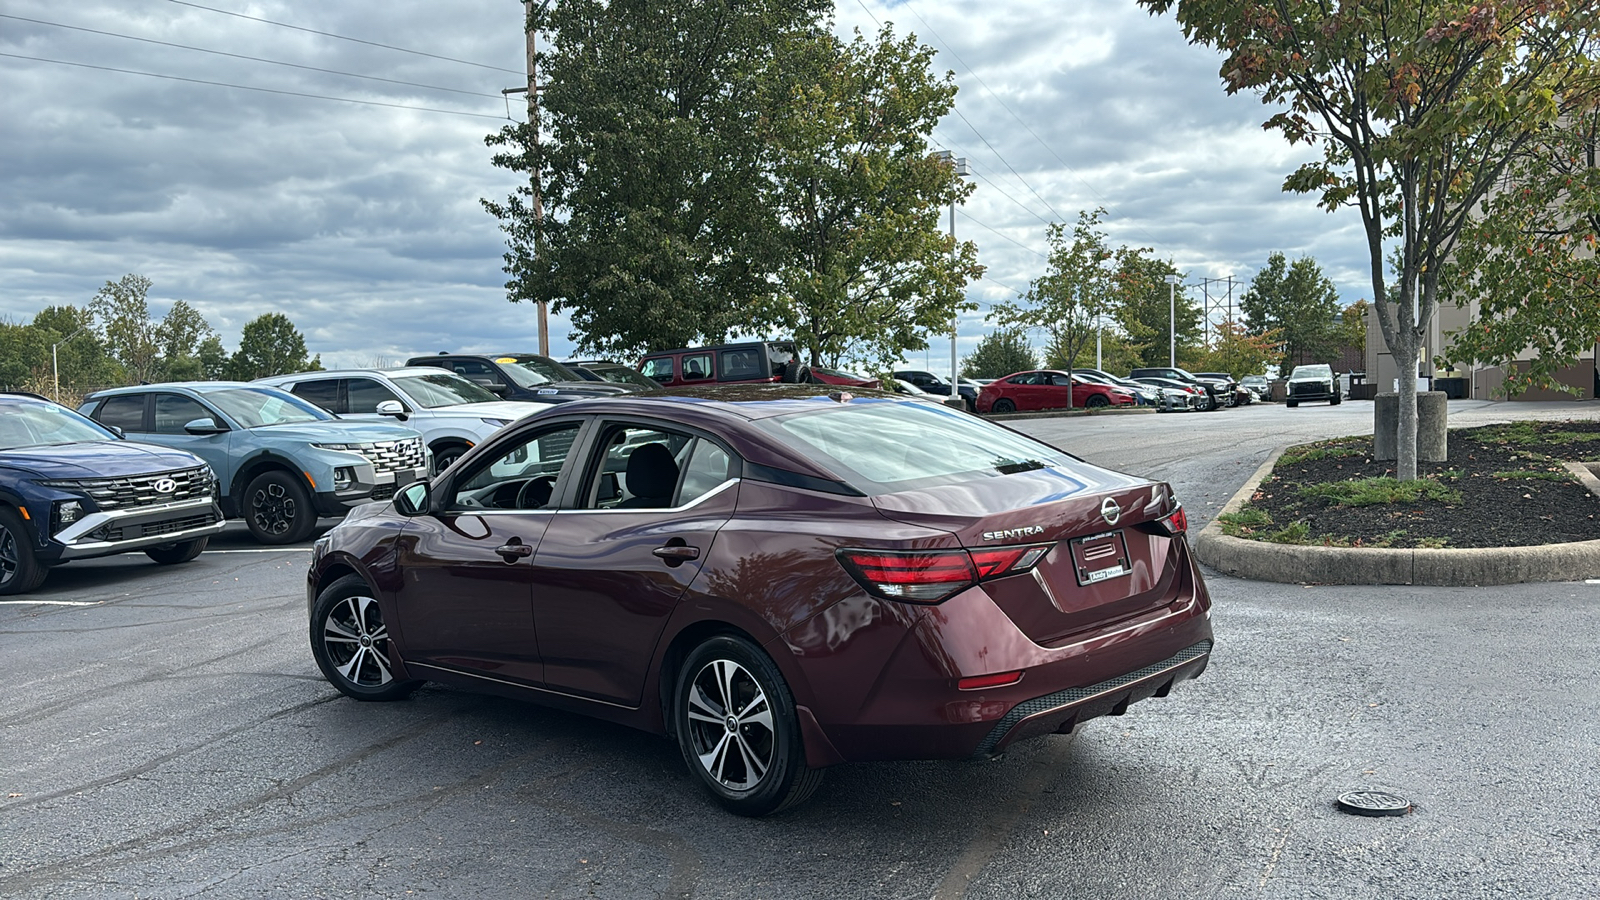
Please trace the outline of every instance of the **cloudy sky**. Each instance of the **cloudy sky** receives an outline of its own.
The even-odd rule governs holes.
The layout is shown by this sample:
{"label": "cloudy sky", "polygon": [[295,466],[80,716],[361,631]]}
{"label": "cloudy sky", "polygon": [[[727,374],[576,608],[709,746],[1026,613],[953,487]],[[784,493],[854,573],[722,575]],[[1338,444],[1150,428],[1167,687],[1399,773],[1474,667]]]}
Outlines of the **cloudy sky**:
{"label": "cloudy sky", "polygon": [[[501,235],[477,200],[506,195],[516,179],[490,166],[483,136],[524,111],[499,91],[525,82],[520,2],[181,0],[6,0],[0,17],[0,319],[19,322],[50,304],[85,304],[103,283],[133,272],[152,278],[151,306],[158,316],[180,298],[200,309],[233,348],[243,323],[269,310],[287,313],[329,365],[364,365],[437,350],[525,350],[537,346],[533,312],[504,300]],[[934,143],[970,160],[978,190],[957,216],[958,234],[977,242],[989,275],[969,288],[980,305],[1009,298],[1043,272],[1046,222],[1074,220],[1079,210],[1104,206],[1112,242],[1149,246],[1187,271],[1197,300],[1202,278],[1247,280],[1272,251],[1315,256],[1349,302],[1367,295],[1364,247],[1354,213],[1325,214],[1307,197],[1280,193],[1281,179],[1309,154],[1258,127],[1269,112],[1253,97],[1226,97],[1218,83],[1216,53],[1186,44],[1172,19],[1151,19],[1130,0],[911,0],[840,0],[835,21],[841,34],[887,22],[935,47],[961,87],[957,109],[934,133]],[[964,354],[987,329],[980,311],[962,319]],[[552,349],[559,358],[573,351],[564,320],[552,320]],[[948,340],[926,356],[935,371],[948,371]]]}

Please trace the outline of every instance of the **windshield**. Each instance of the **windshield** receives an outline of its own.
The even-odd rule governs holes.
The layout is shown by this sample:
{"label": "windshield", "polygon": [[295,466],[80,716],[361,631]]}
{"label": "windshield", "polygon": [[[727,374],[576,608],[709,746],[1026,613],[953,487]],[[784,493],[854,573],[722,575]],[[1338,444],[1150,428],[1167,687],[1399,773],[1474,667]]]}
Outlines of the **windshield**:
{"label": "windshield", "polygon": [[796,442],[821,455],[830,469],[836,470],[856,487],[872,494],[907,489],[915,482],[961,475],[1000,475],[1066,464],[1073,458],[1052,447],[967,414],[938,405],[889,401],[869,401],[757,421],[756,426],[776,431],[785,441]]}
{"label": "windshield", "polygon": [[421,408],[434,408],[459,404],[495,401],[499,398],[487,390],[453,373],[441,371],[427,374],[392,376],[392,381]]}
{"label": "windshield", "polygon": [[497,358],[496,362],[501,364],[504,372],[522,387],[534,387],[555,382],[577,382],[583,379],[555,361],[542,357],[530,355]]}
{"label": "windshield", "polygon": [[76,442],[117,440],[116,435],[79,414],[47,402],[22,400],[7,402],[0,406],[0,451],[23,447]]}
{"label": "windshield", "polygon": [[650,390],[658,389],[662,386],[654,380],[631,368],[620,365],[597,365],[588,368],[606,382],[622,384],[629,384]]}
{"label": "windshield", "polygon": [[1309,366],[1300,366],[1295,368],[1290,379],[1313,378],[1330,378],[1332,373],[1331,367],[1326,365],[1313,365]]}
{"label": "windshield", "polygon": [[336,420],[335,416],[293,395],[276,389],[263,387],[235,387],[201,391],[205,397],[244,428]]}

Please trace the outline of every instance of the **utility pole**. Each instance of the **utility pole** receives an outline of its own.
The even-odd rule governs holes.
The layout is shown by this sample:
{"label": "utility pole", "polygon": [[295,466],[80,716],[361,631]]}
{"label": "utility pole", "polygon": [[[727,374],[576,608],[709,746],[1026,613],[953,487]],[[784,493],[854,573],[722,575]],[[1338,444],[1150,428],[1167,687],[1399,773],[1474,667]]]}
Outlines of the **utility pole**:
{"label": "utility pole", "polygon": [[[530,150],[537,152],[539,141],[539,113],[536,76],[536,32],[529,24],[533,11],[533,0],[524,0],[527,83],[526,87],[505,89],[501,94],[525,93],[527,98],[528,122],[531,133]],[[534,258],[541,256],[543,209],[541,183],[541,171],[536,166],[531,177],[531,188],[534,231]],[[540,299],[537,304],[537,319],[538,351],[540,355],[549,356],[548,313],[548,303]],[[551,0],[544,0],[540,4],[540,11],[547,7]]]}

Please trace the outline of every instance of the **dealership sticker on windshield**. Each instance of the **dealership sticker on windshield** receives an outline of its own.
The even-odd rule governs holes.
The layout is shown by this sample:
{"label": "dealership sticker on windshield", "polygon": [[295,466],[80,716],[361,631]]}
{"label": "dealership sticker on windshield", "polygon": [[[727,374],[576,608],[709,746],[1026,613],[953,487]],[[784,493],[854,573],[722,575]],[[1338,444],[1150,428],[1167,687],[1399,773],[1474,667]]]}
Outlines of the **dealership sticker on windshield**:
{"label": "dealership sticker on windshield", "polygon": [[1076,539],[1071,542],[1071,550],[1079,584],[1086,585],[1129,574],[1131,570],[1129,563],[1124,534],[1120,529]]}

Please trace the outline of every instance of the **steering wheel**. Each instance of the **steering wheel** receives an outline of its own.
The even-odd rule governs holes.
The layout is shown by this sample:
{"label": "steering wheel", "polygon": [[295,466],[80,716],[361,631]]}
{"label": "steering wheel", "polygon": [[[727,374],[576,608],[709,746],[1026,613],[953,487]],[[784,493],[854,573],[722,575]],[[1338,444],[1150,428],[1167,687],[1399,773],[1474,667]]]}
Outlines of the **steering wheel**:
{"label": "steering wheel", "polygon": [[548,503],[552,495],[555,478],[547,475],[532,479],[524,483],[516,495],[515,509],[524,510],[541,508]]}

